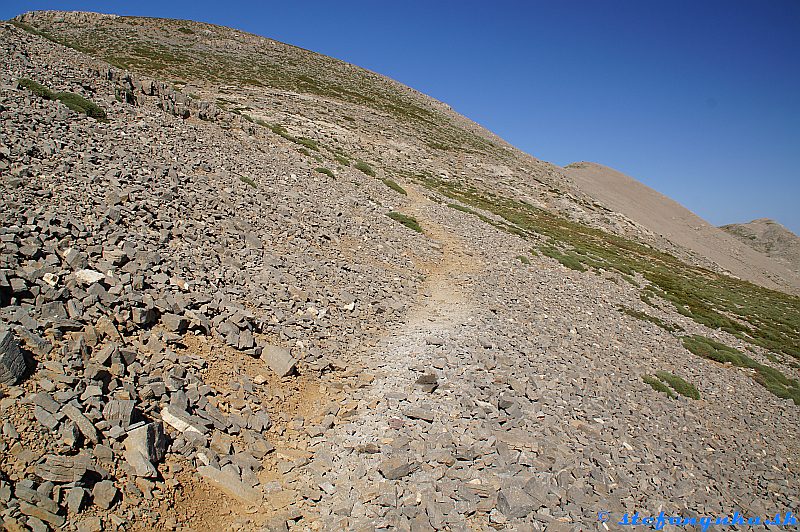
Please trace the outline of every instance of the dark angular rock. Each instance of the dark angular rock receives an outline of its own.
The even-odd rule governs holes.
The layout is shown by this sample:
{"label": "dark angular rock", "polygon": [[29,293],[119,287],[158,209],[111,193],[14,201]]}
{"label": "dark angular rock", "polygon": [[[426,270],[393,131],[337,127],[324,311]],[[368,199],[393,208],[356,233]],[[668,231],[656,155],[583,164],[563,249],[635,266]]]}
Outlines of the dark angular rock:
{"label": "dark angular rock", "polygon": [[10,385],[17,384],[26,371],[26,363],[17,341],[14,335],[10,330],[0,332],[0,383]]}

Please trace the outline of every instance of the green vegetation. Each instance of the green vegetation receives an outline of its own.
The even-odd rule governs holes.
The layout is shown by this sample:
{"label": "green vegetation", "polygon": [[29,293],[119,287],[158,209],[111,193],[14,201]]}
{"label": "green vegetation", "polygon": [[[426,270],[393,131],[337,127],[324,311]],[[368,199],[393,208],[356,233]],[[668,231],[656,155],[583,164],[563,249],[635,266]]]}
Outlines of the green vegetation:
{"label": "green vegetation", "polygon": [[566,252],[566,253],[559,251],[556,247],[550,246],[542,246],[538,249],[542,254],[556,260],[566,267],[577,271],[584,272],[587,270],[583,265],[580,257],[573,252]]}
{"label": "green vegetation", "polygon": [[370,165],[363,161],[356,161],[355,168],[359,170],[363,173],[369,176],[373,177],[377,176],[374,170]]}
{"label": "green vegetation", "polygon": [[645,375],[641,378],[645,383],[649,385],[656,391],[664,393],[671,398],[677,397],[670,388],[663,383],[657,378],[653,376],[649,375]]}
{"label": "green vegetation", "polygon": [[670,324],[665,322],[659,318],[650,315],[622,305],[616,307],[625,314],[637,319],[650,322],[663,329],[669,332],[674,332],[683,331],[683,328],[676,324]]}
{"label": "green vegetation", "polygon": [[314,171],[328,176],[332,178],[336,177],[335,176],[334,173],[330,170],[326,168],[322,167],[318,167],[314,169]]}
{"label": "green vegetation", "polygon": [[342,166],[345,167],[349,167],[350,165],[350,161],[346,158],[340,155],[334,155],[334,159]]}
{"label": "green vegetation", "polygon": [[642,380],[658,392],[665,393],[668,397],[673,398],[677,397],[673,391],[688,398],[697,400],[701,397],[695,386],[678,376],[665,371],[658,371],[655,376],[649,375],[643,375]]}
{"label": "green vegetation", "polygon": [[454,203],[449,203],[447,206],[455,210],[456,210],[470,214],[477,215],[477,213],[471,209],[462,205]]}
{"label": "green vegetation", "polygon": [[701,397],[696,387],[679,376],[673,374],[665,371],[658,371],[655,376],[664,383],[670,386],[677,393],[686,397],[697,400]]}
{"label": "green vegetation", "polygon": [[239,179],[246,184],[254,188],[258,188],[257,185],[254,180],[246,176],[239,175]]}
{"label": "green vegetation", "polygon": [[184,34],[191,35],[196,33],[191,29],[184,26],[182,26],[178,28],[178,31]]}
{"label": "green vegetation", "polygon": [[416,219],[412,217],[395,211],[392,211],[386,214],[390,218],[417,232],[421,233],[423,232],[421,227]]}
{"label": "green vegetation", "polygon": [[295,142],[307,148],[315,151],[319,151],[318,143],[312,139],[304,137],[299,137],[294,140]]}
{"label": "green vegetation", "polygon": [[407,191],[397,183],[389,178],[382,179],[382,181],[386,186],[395,191],[403,195],[407,195]]}
{"label": "green vegetation", "polygon": [[56,100],[61,102],[72,110],[86,115],[99,120],[106,120],[107,118],[105,111],[94,103],[88,100],[82,96],[71,92],[61,92],[55,93],[46,87],[32,80],[25,78],[18,80],[18,87],[30,90],[34,95],[47,100]]}
{"label": "green vegetation", "polygon": [[531,263],[529,258],[523,255],[519,255],[516,257],[522,264],[526,265],[530,265]]}
{"label": "green vegetation", "polygon": [[666,300],[680,313],[707,327],[723,330],[746,342],[800,360],[800,298],[762,287],[684,263],[673,256],[656,250],[649,246],[578,223],[526,203],[453,181],[445,181],[428,174],[415,176],[417,182],[457,202],[497,215],[497,220],[472,212],[483,220],[499,229],[530,241],[544,254],[575,270],[615,271],[630,278],[639,273],[646,282],[639,297],[652,306],[656,297]]}
{"label": "green vegetation", "polygon": [[800,405],[800,382],[786,377],[779,370],[759,363],[738,350],[700,335],[691,335],[683,338],[683,345],[694,354],[723,364],[729,363],[733,366],[747,368],[755,370],[754,380],[776,396],[787,399],[792,399],[796,405]]}
{"label": "green vegetation", "polygon": [[452,148],[448,145],[440,142],[432,141],[427,143],[428,146],[433,149],[444,151],[450,150]]}
{"label": "green vegetation", "polygon": [[41,98],[49,100],[55,100],[56,98],[55,94],[46,87],[33,80],[26,78],[18,79],[18,88],[24,88],[30,91],[35,95]]}

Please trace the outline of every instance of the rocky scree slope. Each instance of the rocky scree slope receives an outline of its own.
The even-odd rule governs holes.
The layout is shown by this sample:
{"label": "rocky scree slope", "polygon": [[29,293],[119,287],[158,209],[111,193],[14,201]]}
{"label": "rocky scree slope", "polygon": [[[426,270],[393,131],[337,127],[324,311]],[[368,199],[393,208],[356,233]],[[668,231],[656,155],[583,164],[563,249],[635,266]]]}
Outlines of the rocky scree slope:
{"label": "rocky scree slope", "polygon": [[[430,176],[389,188],[380,178],[343,163],[328,174],[314,169],[331,161],[293,133],[261,125],[232,110],[176,90],[168,83],[132,74],[10,23],[1,30],[0,163],[3,204],[0,240],[0,365],[3,423],[0,439],[0,518],[7,527],[101,529],[221,529],[582,530],[598,528],[597,511],[714,514],[737,508],[759,515],[797,508],[798,447],[790,430],[798,422],[798,299],[682,263],[643,244],[606,233],[500,194]],[[108,121],[98,121],[18,85],[21,78],[87,98],[105,109]],[[666,372],[698,387],[699,399],[663,394],[644,381]],[[397,211],[419,222],[421,234],[385,215]]]}
{"label": "rocky scree slope", "polygon": [[743,224],[730,224],[722,226],[720,228],[754,249],[771,257],[787,266],[796,272],[800,272],[800,238],[790,230],[773,220],[762,218]]}

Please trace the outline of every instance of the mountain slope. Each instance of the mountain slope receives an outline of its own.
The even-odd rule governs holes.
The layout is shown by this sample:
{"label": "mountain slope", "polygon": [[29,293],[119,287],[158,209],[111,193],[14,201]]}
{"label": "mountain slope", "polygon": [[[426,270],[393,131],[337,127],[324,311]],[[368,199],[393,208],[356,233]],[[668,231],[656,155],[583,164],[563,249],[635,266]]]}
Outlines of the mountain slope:
{"label": "mountain slope", "polygon": [[796,272],[800,272],[800,238],[792,232],[774,220],[766,219],[759,219],[743,224],[730,224],[719,227],[754,249],[783,263]]}
{"label": "mountain slope", "polygon": [[[667,252],[653,233],[581,192],[559,168],[522,154],[434,100],[341,62],[232,30],[193,22],[51,12],[28,14],[0,27],[0,411],[0,519],[11,529],[250,530],[583,530],[597,528],[599,512],[705,516],[733,507],[758,516],[796,508],[800,450],[791,428],[800,421],[800,298],[704,269]],[[285,76],[221,80],[216,64],[239,68],[269,60],[279,69],[337,85],[337,95],[283,84]],[[133,54],[152,60],[129,71],[106,62]],[[399,100],[416,111],[402,114],[386,106]],[[430,111],[434,125],[417,116]]]}
{"label": "mountain slope", "polygon": [[676,244],[712,261],[733,275],[772,287],[790,286],[796,292],[800,286],[800,277],[782,264],[770,259],[718,228],[710,224],[675,201],[663,195],[632,178],[610,168],[595,163],[581,162],[568,165],[564,170],[582,191],[613,210],[624,214],[650,230],[663,236]]}

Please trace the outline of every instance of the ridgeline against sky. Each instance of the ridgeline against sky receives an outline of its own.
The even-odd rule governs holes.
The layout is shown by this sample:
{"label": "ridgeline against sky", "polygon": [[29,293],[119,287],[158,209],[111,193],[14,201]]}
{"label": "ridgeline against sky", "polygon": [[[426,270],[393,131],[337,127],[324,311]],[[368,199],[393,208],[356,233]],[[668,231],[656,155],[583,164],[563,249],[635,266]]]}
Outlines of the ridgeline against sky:
{"label": "ridgeline against sky", "polygon": [[796,232],[800,231],[800,214],[795,207],[800,190],[795,158],[800,142],[800,83],[800,4],[791,0],[768,2],[713,1],[654,4],[630,1],[553,3],[411,2],[400,5],[369,2],[334,3],[173,2],[142,1],[132,4],[91,1],[10,1],[0,6],[0,17],[6,19],[34,9],[88,10],[130,15],[194,19],[243,29],[351,62],[391,77],[447,103],[534,156],[562,165],[579,160],[595,161],[619,169],[675,199],[716,225],[765,217],[774,218]]}

